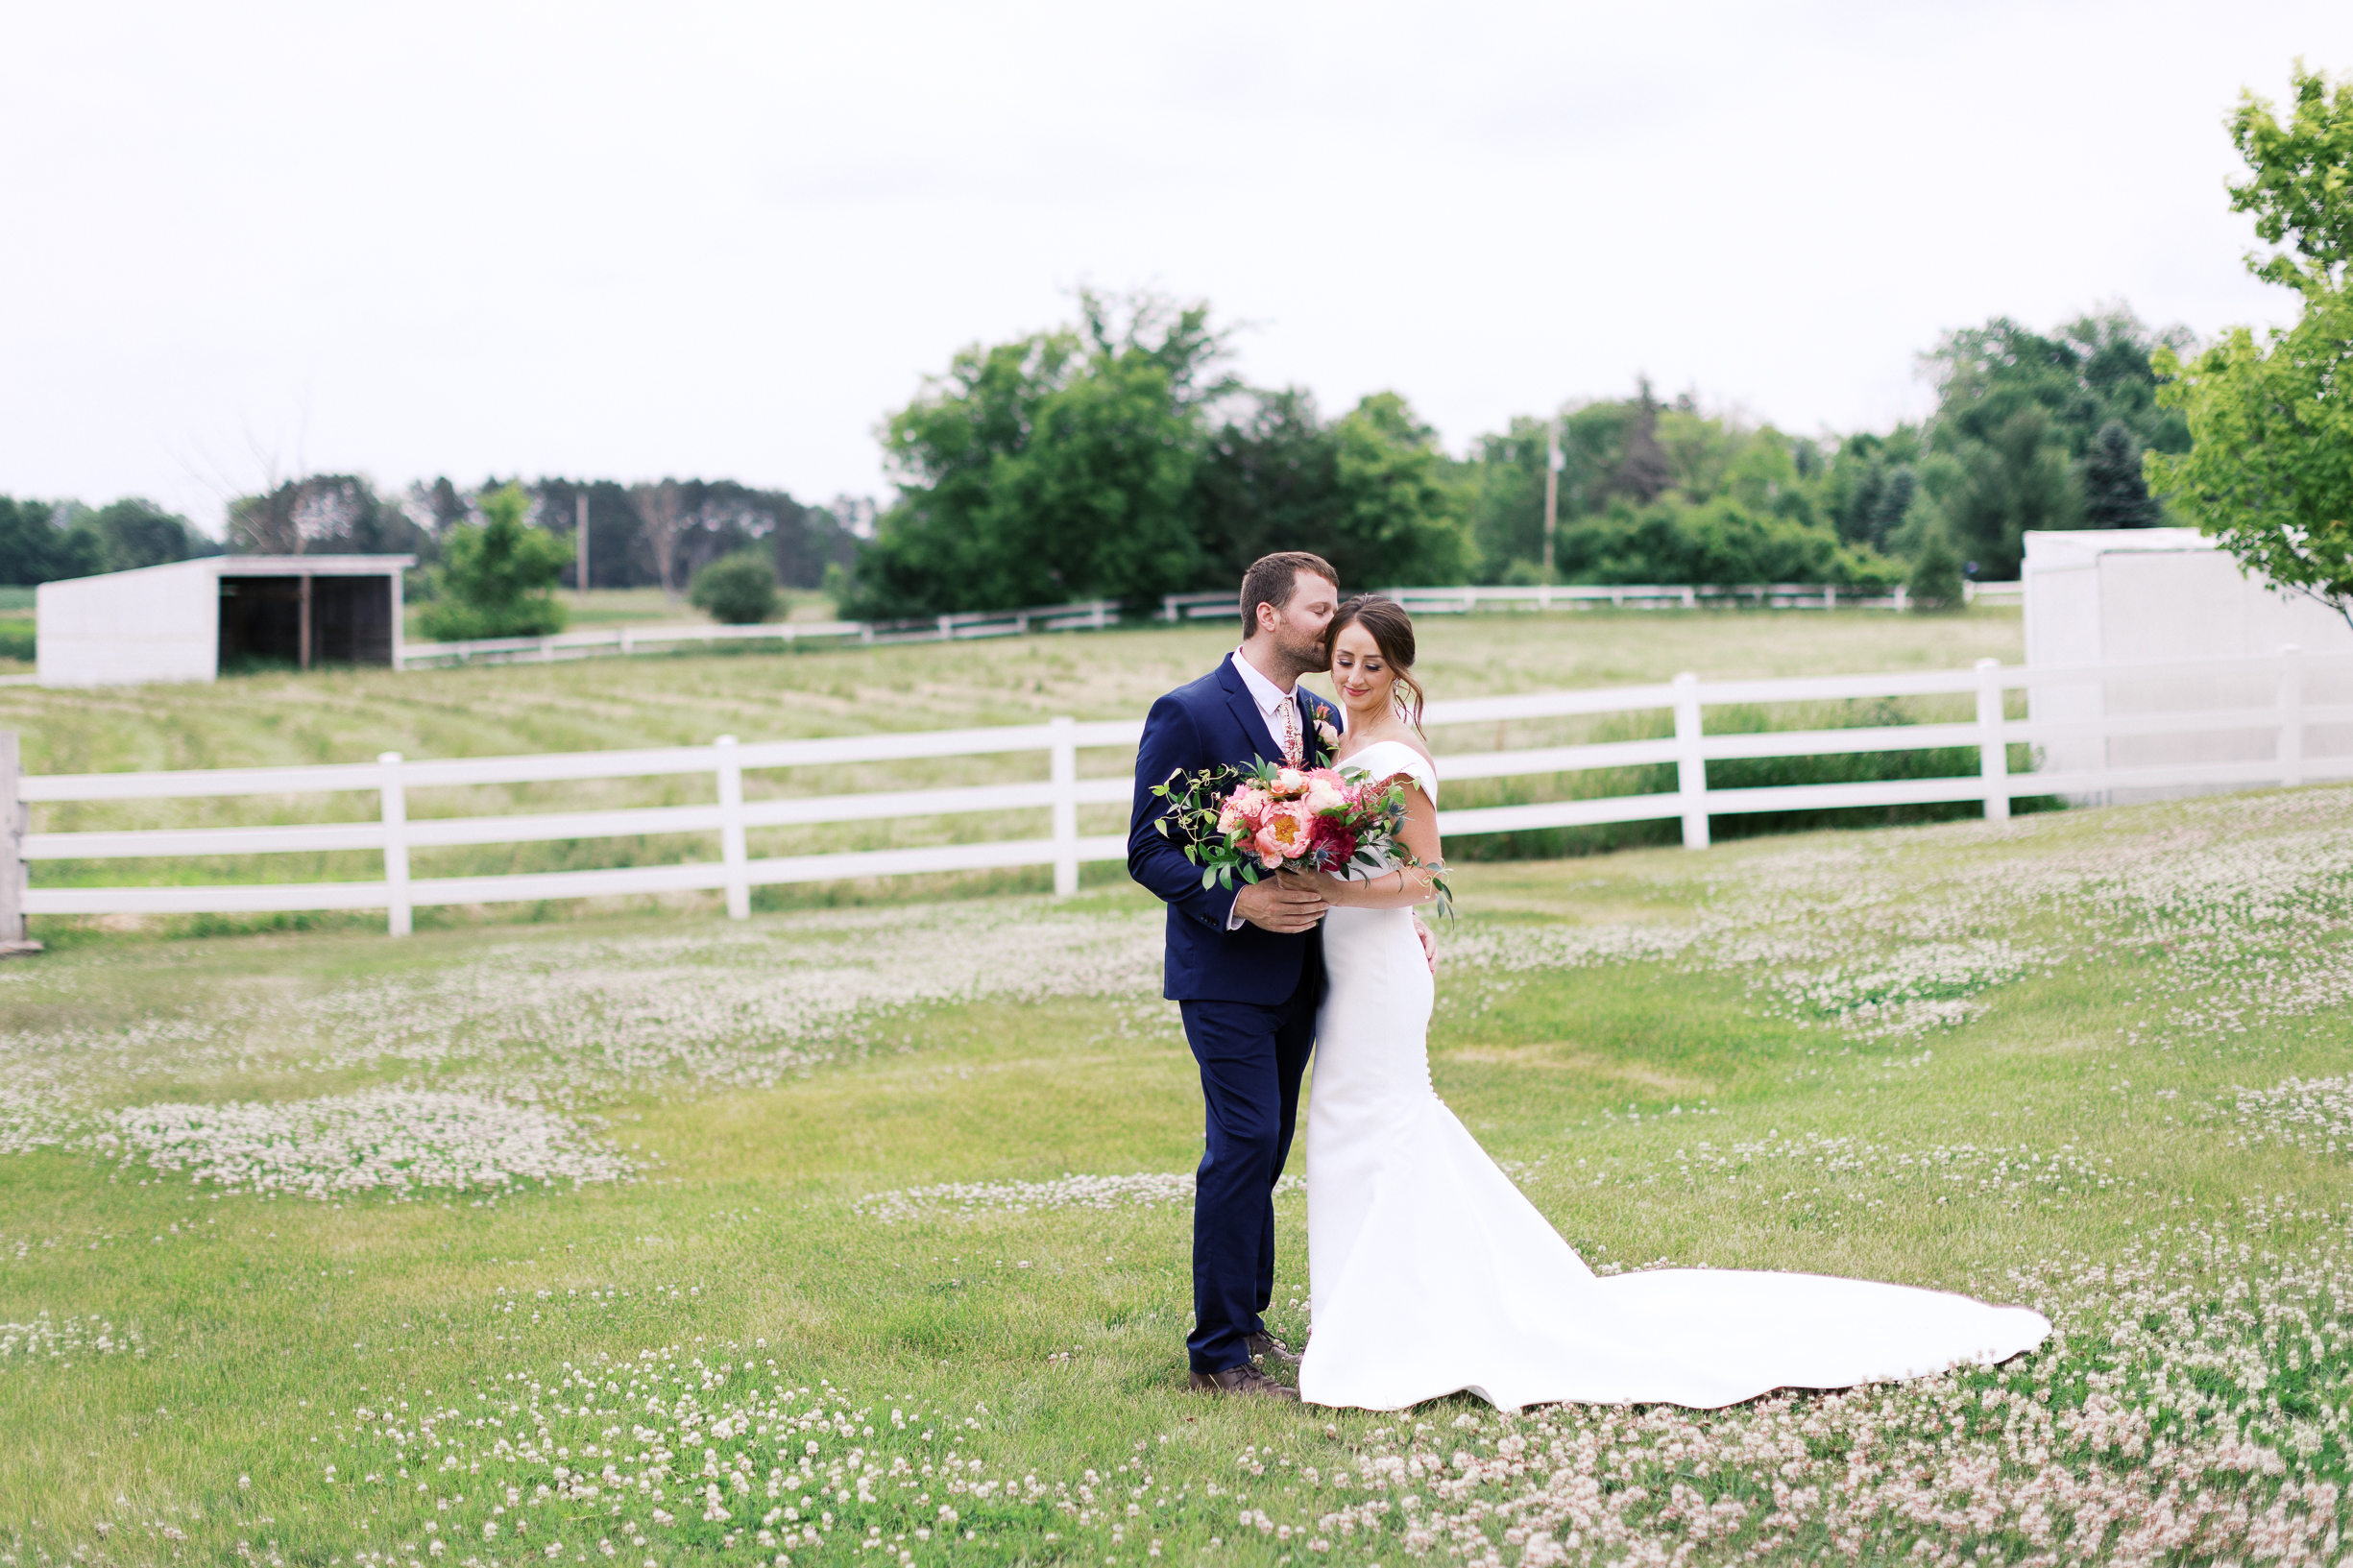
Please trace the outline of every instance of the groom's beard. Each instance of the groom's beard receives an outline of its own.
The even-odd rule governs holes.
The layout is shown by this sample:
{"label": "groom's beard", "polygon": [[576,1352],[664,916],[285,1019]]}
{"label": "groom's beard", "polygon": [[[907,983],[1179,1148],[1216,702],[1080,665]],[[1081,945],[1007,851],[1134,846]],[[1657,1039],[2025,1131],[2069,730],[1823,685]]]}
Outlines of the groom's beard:
{"label": "groom's beard", "polygon": [[1330,666],[1323,651],[1323,639],[1321,633],[1303,638],[1289,636],[1279,632],[1274,640],[1274,652],[1284,667],[1284,672],[1294,682],[1305,674],[1322,672]]}

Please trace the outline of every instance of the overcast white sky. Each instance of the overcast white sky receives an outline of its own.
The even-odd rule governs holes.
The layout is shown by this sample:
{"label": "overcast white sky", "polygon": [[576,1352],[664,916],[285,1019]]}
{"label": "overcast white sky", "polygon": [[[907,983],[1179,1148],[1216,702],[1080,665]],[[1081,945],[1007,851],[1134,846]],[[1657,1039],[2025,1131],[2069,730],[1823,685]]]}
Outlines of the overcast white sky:
{"label": "overcast white sky", "polygon": [[2043,326],[2109,300],[2198,330],[2283,317],[2285,297],[2244,275],[2251,229],[2225,209],[2226,115],[2243,84],[2280,98],[2292,60],[2353,68],[2353,6],[2336,3],[1786,5],[115,5],[0,2],[0,491],[95,502],[141,493],[218,528],[222,496],[277,471],[358,470],[390,488],[433,475],[731,476],[816,497],[883,490],[873,427],[961,347],[1065,320],[1073,285],[1161,287],[1248,324],[1238,369],[1257,383],[1308,385],[1332,411],[1383,387],[1402,392],[1456,448],[1515,414],[1628,389],[1637,374],[1803,432],[1883,425],[1927,408],[1913,358],[1944,330],[2002,312]]}

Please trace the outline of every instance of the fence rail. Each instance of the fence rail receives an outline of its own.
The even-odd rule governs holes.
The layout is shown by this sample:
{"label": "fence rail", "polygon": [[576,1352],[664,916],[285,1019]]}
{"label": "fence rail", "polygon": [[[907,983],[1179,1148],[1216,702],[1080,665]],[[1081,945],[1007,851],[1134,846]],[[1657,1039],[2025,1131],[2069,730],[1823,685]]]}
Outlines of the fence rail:
{"label": "fence rail", "polygon": [[[612,653],[626,656],[685,643],[776,642],[788,648],[806,642],[870,645],[963,640],[1045,632],[1107,629],[1121,624],[1125,610],[1118,599],[1098,599],[1065,604],[885,621],[832,620],[729,625],[708,624],[633,625],[536,636],[434,642],[395,641],[392,658],[396,670],[480,663],[549,663]],[[1658,585],[1407,588],[1382,591],[1411,610],[1426,614],[1468,613],[1485,606],[1573,609],[1602,605],[1641,609],[1741,606],[1786,609],[1910,608],[1905,588],[1874,596],[1831,585],[1782,585],[1734,587]],[[1238,617],[1237,594],[1221,591],[1164,595],[1152,620],[1169,623]],[[1964,583],[1968,602],[2023,604],[2023,585],[2016,583]],[[37,673],[0,675],[0,686],[38,685]]]}
{"label": "fence rail", "polygon": [[[393,934],[406,933],[416,906],[689,891],[723,891],[730,916],[745,917],[753,886],[926,873],[1051,865],[1057,894],[1075,892],[1082,863],[1125,858],[1125,833],[1079,834],[1079,809],[1128,802],[1129,777],[1079,777],[1079,751],[1134,748],[1141,722],[1054,719],[1044,724],[795,740],[520,757],[414,760],[387,751],[374,762],[176,772],[14,776],[0,780],[0,800],[39,804],[374,791],[376,821],[278,826],[0,833],[21,860],[0,867],[0,888],[22,887],[24,914],[65,915],[385,908]],[[1686,846],[1706,847],[1711,815],[1977,801],[1996,820],[2021,796],[2353,780],[2353,754],[2313,755],[2312,731],[2329,725],[2353,733],[2353,704],[2307,701],[2308,676],[2353,675],[2353,654],[2307,655],[2289,647],[2254,658],[2035,669],[1981,661],[1974,669],[1743,681],[1698,681],[1436,702],[1425,716],[1432,727],[1647,712],[1671,713],[1672,734],[1659,738],[1441,755],[1438,771],[1449,781],[1564,775],[1601,769],[1674,764],[1674,790],[1440,811],[1446,836],[1679,818]],[[28,887],[30,862],[272,854],[360,850],[384,856],[381,880],[183,886]],[[714,804],[411,820],[407,793],[423,788],[698,774],[715,777]],[[654,834],[716,834],[718,858],[679,864],[445,878],[413,878],[410,852],[426,848]],[[745,800],[744,771],[1039,752],[1049,763],[1040,781]],[[922,847],[751,858],[745,833],[760,828],[1048,810],[1049,836]],[[1977,769],[1958,777],[1734,788],[1709,785],[1711,761],[1915,750],[1974,748]],[[1938,696],[1974,696],[1974,720],[1709,735],[1703,713],[1711,707]],[[2273,700],[2066,719],[2005,716],[2007,693],[2121,683],[2171,687],[2217,678],[2244,690],[2251,676]],[[2012,743],[2273,734],[2269,757],[2010,772]]]}
{"label": "fence rail", "polygon": [[960,640],[1027,634],[1031,630],[1104,629],[1118,624],[1122,609],[1118,600],[1099,600],[993,612],[972,612],[895,621],[779,622],[731,626],[696,624],[636,626],[533,637],[405,644],[396,652],[400,667],[473,662],[543,662],[588,657],[609,650],[623,655],[684,642],[779,641],[788,646],[811,640],[878,644]]}
{"label": "fence rail", "polygon": [[[1908,590],[1900,585],[1883,594],[1830,585],[1775,584],[1735,586],[1652,585],[1560,585],[1392,588],[1379,591],[1410,611],[1426,614],[1473,613],[1484,607],[1529,608],[1539,611],[1598,607],[1647,609],[1754,608],[1793,609],[1870,608],[1903,611],[1910,608]],[[1239,615],[1237,596],[1228,591],[1164,595],[1154,619],[1170,623]],[[2022,582],[1963,583],[1965,603],[2024,604]]]}

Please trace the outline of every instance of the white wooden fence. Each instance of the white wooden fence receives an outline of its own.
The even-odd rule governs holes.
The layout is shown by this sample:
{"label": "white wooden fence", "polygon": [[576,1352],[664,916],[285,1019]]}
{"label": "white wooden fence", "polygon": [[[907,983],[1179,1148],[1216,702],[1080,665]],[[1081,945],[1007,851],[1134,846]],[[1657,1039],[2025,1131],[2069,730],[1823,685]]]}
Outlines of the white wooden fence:
{"label": "white wooden fence", "polygon": [[[1080,836],[1079,808],[1128,803],[1129,776],[1079,778],[1080,750],[1134,747],[1141,722],[1055,719],[1047,724],[742,744],[726,736],[710,747],[417,761],[386,752],[376,762],[185,772],[27,776],[0,783],[29,804],[345,791],[377,795],[378,819],[331,824],[23,833],[22,862],[361,850],[382,854],[381,880],[188,886],[26,886],[20,908],[29,914],[178,913],[385,907],[394,935],[407,932],[415,906],[722,889],[730,916],[746,917],[754,885],[1051,864],[1057,894],[1076,891],[1081,863],[1125,858],[1125,832]],[[2353,736],[2353,703],[2312,704],[2308,677],[2353,678],[2353,653],[2312,657],[2291,648],[2258,658],[2043,670],[1982,662],[1968,670],[1703,683],[1689,674],[1661,685],[1459,700],[1430,705],[1432,728],[1649,711],[1672,713],[1672,734],[1662,738],[1441,755],[1441,778],[1460,782],[1674,763],[1672,791],[1441,810],[1446,836],[1679,818],[1686,847],[1706,847],[1710,815],[1980,801],[1988,818],[2005,818],[2018,795],[2100,797],[2120,789],[2212,788],[2353,779],[2353,748],[2316,756],[2307,740],[2317,726]],[[409,789],[685,774],[714,775],[715,804],[459,818],[410,818]],[[692,832],[716,835],[718,858],[669,865],[423,879],[410,876],[410,852],[417,848]],[[1028,783],[748,800],[742,790],[744,771],[1014,753],[1045,753],[1046,777]],[[1044,809],[1051,809],[1050,836],[751,859],[745,833],[755,828]],[[1974,748],[1977,769],[1957,777],[1736,788],[1709,786],[1711,760]],[[1975,718],[1960,722],[1708,735],[1702,721],[1708,707],[1973,695]],[[2262,757],[2011,774],[2009,745],[2085,737],[2234,736],[2261,742]],[[2136,712],[2063,722],[2004,717],[2006,693],[2091,683],[2104,690],[2262,690],[2268,699],[2186,712]],[[24,887],[22,863],[0,872]]]}
{"label": "white wooden fence", "polygon": [[[1378,591],[1417,614],[1472,613],[1484,607],[1524,608],[1541,611],[1607,606],[1648,610],[1717,608],[1909,610],[1908,589],[1901,585],[1881,594],[1831,585],[1629,585],[1462,586],[1385,589]],[[1238,595],[1229,591],[1164,595],[1155,619],[1171,623],[1239,615]],[[1963,582],[1965,603],[2023,605],[2023,582]]]}
{"label": "white wooden fence", "polygon": [[1027,634],[1032,631],[1099,630],[1117,625],[1122,612],[1118,600],[1099,600],[1004,611],[960,613],[898,621],[819,621],[749,624],[623,625],[617,628],[529,637],[397,645],[394,656],[397,668],[470,663],[552,662],[614,652],[623,656],[686,642],[769,641],[787,645],[814,640],[871,645],[925,641],[953,641]]}

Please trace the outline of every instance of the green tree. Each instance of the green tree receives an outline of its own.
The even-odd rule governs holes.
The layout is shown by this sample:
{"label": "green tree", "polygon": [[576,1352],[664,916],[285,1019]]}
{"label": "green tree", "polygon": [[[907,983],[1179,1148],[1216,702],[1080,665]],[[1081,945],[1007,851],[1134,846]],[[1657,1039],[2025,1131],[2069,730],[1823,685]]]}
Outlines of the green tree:
{"label": "green tree", "polygon": [[2353,259],[2353,74],[2333,86],[2325,73],[2306,70],[2299,59],[2292,73],[2294,106],[2284,127],[2269,103],[2247,89],[2230,122],[2231,138],[2249,169],[2248,179],[2228,186],[2233,212],[2253,212],[2260,239],[2290,248],[2261,260],[2249,256],[2249,268],[2268,280],[2297,288],[2339,289],[2347,283],[2346,267]]}
{"label": "green tree", "polygon": [[1337,536],[1340,506],[1337,445],[1310,392],[1294,388],[1251,394],[1211,435],[1196,471],[1192,498],[1193,524],[1202,554],[1195,584],[1203,587],[1237,583],[1250,563],[1264,555],[1285,549],[1314,549]]}
{"label": "green tree", "polygon": [[456,523],[446,532],[440,580],[441,595],[420,616],[425,635],[439,641],[549,635],[564,628],[566,608],[550,594],[572,554],[569,543],[528,523],[529,498],[519,485],[506,485],[483,495],[478,503],[481,524]]}
{"label": "green tree", "polygon": [[774,615],[778,600],[776,572],[767,556],[756,551],[741,551],[721,557],[702,567],[692,578],[688,600],[721,623],[740,625],[764,623]]}
{"label": "green tree", "polygon": [[[1541,576],[1543,502],[1548,420],[1516,415],[1502,434],[1479,438],[1464,473],[1471,549],[1481,580],[1536,582]],[[1580,404],[1560,416],[1560,446],[1563,463],[1558,489],[1558,516],[1564,527],[1609,505],[1613,480],[1622,466],[1626,435],[1633,419],[1631,402],[1599,401]]]}
{"label": "green tree", "polygon": [[884,443],[900,495],[859,557],[846,613],[888,616],[1112,596],[1139,603],[1191,584],[1202,557],[1193,531],[1193,481],[1206,442],[1207,405],[1231,388],[1213,372],[1225,353],[1225,335],[1211,328],[1206,304],[1176,305],[1147,296],[1120,304],[1082,293],[1079,326],[963,352],[923,397],[889,418]]}
{"label": "green tree", "polygon": [[2163,401],[2186,420],[2193,441],[2187,453],[2151,452],[2145,461],[2148,479],[2172,506],[2220,542],[2249,572],[2326,604],[2353,624],[2353,412],[2344,394],[2353,364],[2353,81],[2335,86],[2298,63],[2293,74],[2297,107],[2285,128],[2268,104],[2249,91],[2230,123],[2233,138],[2249,167],[2249,179],[2231,187],[2234,209],[2256,213],[2258,235],[2289,250],[2246,262],[2258,276],[2294,289],[2302,299],[2299,320],[2258,342],[2249,328],[2234,327],[2195,360],[2160,355]]}
{"label": "green tree", "polygon": [[1958,485],[1942,499],[1942,513],[1955,543],[1977,564],[1978,576],[1994,580],[2015,580],[2022,566],[2025,531],[2080,527],[2083,500],[2064,445],[2044,406],[2028,401],[2018,407],[1984,439],[1965,443],[1958,452]]}
{"label": "green tree", "polygon": [[1916,611],[1932,612],[1958,608],[1965,602],[1966,592],[1960,561],[1941,527],[1928,529],[1914,558],[1906,586],[1911,604]]}
{"label": "green tree", "polygon": [[1626,407],[1620,460],[1613,481],[1614,491],[1645,505],[1665,491],[1674,480],[1674,468],[1657,438],[1662,410],[1645,376],[1638,383],[1637,398]]}
{"label": "green tree", "polygon": [[97,536],[106,552],[109,570],[123,570],[180,561],[203,551],[193,547],[187,519],[141,498],[125,498],[76,519]]}
{"label": "green tree", "polygon": [[2086,525],[2098,529],[2154,527],[2163,521],[2163,508],[2148,494],[2143,471],[2142,446],[2121,420],[2104,424],[2078,467],[2083,491]]}
{"label": "green tree", "polygon": [[1885,551],[1909,510],[1918,486],[1916,466],[1925,452],[1920,427],[1904,423],[1888,434],[1859,433],[1843,439],[1812,482],[1817,506],[1842,541],[1854,545]]}
{"label": "green tree", "polygon": [[2160,362],[2170,379],[2163,394],[2188,417],[2194,444],[2186,455],[2147,454],[2147,476],[2174,509],[2218,541],[2249,571],[2326,604],[2353,623],[2353,409],[2343,392],[2353,369],[2353,302],[2345,290],[2307,284],[2301,320],[2258,341],[2246,327],[2233,328],[2195,360]]}
{"label": "green tree", "polygon": [[1343,586],[1350,591],[1402,584],[1448,584],[1462,581],[1470,561],[1464,498],[1432,429],[1419,422],[1403,398],[1390,391],[1368,396],[1333,427],[1337,510],[1331,535],[1318,543],[1303,543],[1294,547],[1319,549],[1341,574]]}
{"label": "green tree", "polygon": [[97,574],[110,569],[104,540],[85,526],[61,526],[61,515],[70,515],[71,509],[33,500],[14,500],[0,495],[0,581],[14,586],[34,586],[39,583]]}

